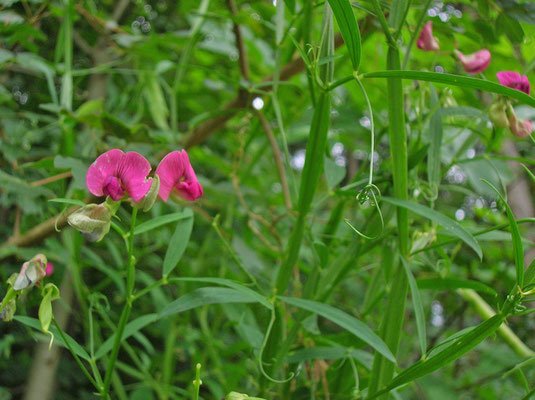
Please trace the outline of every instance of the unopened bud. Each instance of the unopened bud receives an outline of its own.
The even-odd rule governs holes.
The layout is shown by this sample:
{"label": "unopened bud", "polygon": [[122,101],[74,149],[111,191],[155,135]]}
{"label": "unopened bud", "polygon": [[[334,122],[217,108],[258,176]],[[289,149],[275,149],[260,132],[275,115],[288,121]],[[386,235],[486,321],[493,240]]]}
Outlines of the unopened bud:
{"label": "unopened bud", "polygon": [[506,113],[506,105],[501,102],[497,102],[490,107],[489,114],[489,118],[494,125],[501,128],[505,128],[509,126],[509,122]]}
{"label": "unopened bud", "polygon": [[67,216],[67,220],[69,224],[80,232],[88,241],[95,242],[99,241],[109,232],[110,228],[112,215],[110,209],[104,205],[100,204],[89,204]]}
{"label": "unopened bud", "polygon": [[46,265],[47,261],[46,257],[42,254],[38,254],[28,261],[23,264],[19,273],[13,285],[13,290],[20,290],[28,288],[34,285],[46,276]]}

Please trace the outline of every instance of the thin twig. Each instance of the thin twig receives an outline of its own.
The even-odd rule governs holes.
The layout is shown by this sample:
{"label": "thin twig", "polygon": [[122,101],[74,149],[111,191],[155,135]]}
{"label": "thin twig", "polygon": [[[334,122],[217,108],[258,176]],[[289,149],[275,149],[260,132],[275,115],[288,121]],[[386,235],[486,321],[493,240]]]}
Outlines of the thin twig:
{"label": "thin twig", "polygon": [[287,179],[283,162],[283,158],[281,152],[279,148],[272,129],[269,123],[261,111],[255,110],[254,112],[259,120],[267,136],[271,146],[274,158],[276,164],[280,179],[286,207],[288,210],[292,210],[292,206],[291,199]]}
{"label": "thin twig", "polygon": [[[239,55],[239,64],[241,73],[243,77],[246,81],[250,81],[250,71],[248,61],[247,52],[244,43],[240,27],[238,23],[233,22],[233,30]],[[238,9],[236,4],[234,0],[227,0],[227,4],[234,18],[238,16]]]}
{"label": "thin twig", "polygon": [[68,178],[72,177],[72,173],[73,172],[69,171],[54,176],[35,181],[30,184],[33,187],[41,186],[49,183]]}

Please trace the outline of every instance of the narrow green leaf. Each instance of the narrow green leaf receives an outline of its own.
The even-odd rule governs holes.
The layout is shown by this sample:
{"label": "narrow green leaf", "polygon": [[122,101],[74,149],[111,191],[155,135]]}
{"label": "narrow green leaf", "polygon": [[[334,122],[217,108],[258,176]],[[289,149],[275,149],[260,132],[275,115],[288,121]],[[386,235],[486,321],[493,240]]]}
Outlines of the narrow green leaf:
{"label": "narrow green leaf", "polygon": [[82,207],[84,207],[86,204],[83,202],[79,200],[63,198],[57,198],[55,199],[48,199],[49,202],[59,203],[75,205]]}
{"label": "narrow green leaf", "polygon": [[349,0],[328,0],[338,24],[343,39],[347,47],[354,71],[358,71],[360,63],[361,53],[361,41],[359,28]]}
{"label": "narrow green leaf", "polygon": [[192,215],[190,208],[186,210],[186,211],[163,215],[142,223],[135,227],[134,234],[135,235],[141,234],[159,227],[172,222],[178,221],[182,219],[190,218]]}
{"label": "narrow green leaf", "polygon": [[409,201],[387,197],[383,197],[382,201],[392,204],[399,207],[402,207],[417,214],[436,222],[439,224],[450,233],[456,236],[463,241],[476,252],[480,259],[482,259],[482,251],[480,245],[473,236],[460,225],[457,222],[434,210],[425,206]]}
{"label": "narrow green leaf", "polygon": [[418,287],[423,290],[446,290],[467,289],[471,289],[477,291],[486,293],[495,296],[498,294],[494,289],[487,285],[483,283],[476,281],[459,279],[451,278],[427,278],[417,280]]}
{"label": "narrow green leaf", "polygon": [[266,307],[271,309],[272,305],[264,296],[245,286],[236,282],[226,279],[221,278],[205,277],[181,277],[177,278],[171,278],[168,282],[202,282],[218,284],[224,286],[231,288],[243,293],[244,296],[254,298],[258,302]]}
{"label": "narrow green leaf", "polygon": [[[128,323],[125,328],[121,338],[121,342],[138,332],[145,327],[159,319],[159,314],[153,313],[144,315]],[[95,359],[99,359],[110,351],[113,347],[115,339],[116,334],[114,334],[106,340],[99,348],[95,354]]]}
{"label": "narrow green leaf", "polygon": [[395,357],[385,344],[367,325],[350,315],[334,307],[319,302],[298,298],[279,296],[280,299],[286,303],[294,306],[322,316],[327,319],[345,329],[372,347],[385,357],[395,363]]}
{"label": "narrow green leaf", "polygon": [[390,12],[389,19],[389,24],[392,29],[397,33],[401,28],[405,19],[406,14],[408,10],[409,4],[409,0],[393,0]]}
{"label": "narrow green leaf", "polygon": [[524,39],[525,34],[523,29],[521,25],[518,20],[507,15],[503,13],[500,13],[496,21],[496,29],[499,34],[504,33],[510,41],[514,44],[520,44]]}
{"label": "narrow green leaf", "polygon": [[431,89],[430,102],[430,108],[435,109],[435,111],[431,117],[429,123],[430,145],[428,151],[427,164],[428,168],[427,171],[429,184],[432,189],[432,193],[436,196],[441,178],[441,148],[443,131],[442,122],[442,113],[437,93],[433,85],[430,85]]}
{"label": "narrow green leaf", "polygon": [[524,279],[525,286],[526,285],[532,284],[535,279],[535,260],[533,260],[525,272]]}
{"label": "narrow green leaf", "polygon": [[408,280],[411,292],[413,303],[418,334],[418,337],[422,356],[425,355],[427,347],[426,333],[425,322],[425,316],[421,296],[415,279],[411,271],[409,266],[404,258],[401,258],[402,265],[405,270]]}
{"label": "narrow green leaf", "polygon": [[[70,346],[73,350],[76,355],[85,360],[89,360],[90,357],[80,344],[67,334],[65,332],[64,334]],[[14,320],[15,320],[38,331],[41,331],[41,326],[39,320],[37,319],[24,316],[14,316]],[[55,327],[50,328],[50,330],[55,336],[55,343],[60,345],[64,347],[67,347],[61,336]]]}
{"label": "narrow green leaf", "polygon": [[204,305],[211,304],[236,303],[247,303],[258,302],[257,296],[246,294],[242,291],[228,288],[212,287],[207,287],[198,289],[179,298],[170,303],[159,312],[158,319],[166,317]]}
{"label": "narrow green leaf", "polygon": [[535,98],[532,97],[521,91],[509,88],[496,83],[480,79],[452,74],[428,72],[396,70],[390,70],[386,71],[378,71],[363,74],[363,78],[390,78],[395,77],[405,79],[409,79],[433,82],[464,87],[491,92],[507,96],[515,99],[521,102],[535,107]]}
{"label": "narrow green leaf", "polygon": [[497,314],[479,325],[457,339],[450,345],[432,356],[414,364],[396,376],[386,388],[372,395],[369,399],[375,398],[400,386],[413,381],[419,378],[429,374],[456,360],[475,347],[494,332],[503,322],[504,318],[502,314]]}
{"label": "narrow green leaf", "polygon": [[171,238],[163,263],[163,276],[168,276],[171,271],[176,267],[182,256],[186,248],[190,238],[193,226],[193,212],[189,209],[184,212],[191,214],[183,221],[179,221],[172,237]]}
{"label": "narrow green leaf", "polygon": [[507,202],[499,191],[489,182],[483,179],[483,182],[490,186],[497,194],[500,198],[504,204],[509,221],[511,232],[516,270],[517,283],[519,287],[523,287],[524,279],[524,254],[522,242],[517,223],[513,213],[510,207]]}

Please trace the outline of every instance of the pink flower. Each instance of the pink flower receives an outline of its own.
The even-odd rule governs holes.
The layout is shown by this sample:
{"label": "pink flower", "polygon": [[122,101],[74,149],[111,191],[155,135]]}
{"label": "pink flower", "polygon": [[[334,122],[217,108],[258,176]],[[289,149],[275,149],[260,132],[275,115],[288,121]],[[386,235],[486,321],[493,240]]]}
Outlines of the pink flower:
{"label": "pink flower", "polygon": [[428,21],[424,26],[417,41],[417,47],[422,50],[427,51],[435,51],[435,52],[439,50],[439,44],[437,39],[433,36],[432,29],[432,21]]}
{"label": "pink flower", "polygon": [[54,271],[54,267],[52,263],[51,262],[47,262],[46,265],[45,272],[47,276],[50,276]]}
{"label": "pink flower", "polygon": [[476,74],[481,72],[485,70],[488,66],[491,60],[491,54],[486,48],[469,55],[464,55],[459,51],[455,49],[455,54],[459,59],[465,71],[469,73]]}
{"label": "pink flower", "polygon": [[162,200],[167,201],[171,193],[175,191],[182,197],[187,200],[193,201],[202,196],[203,192],[203,188],[197,179],[194,171],[191,165],[186,150],[175,151],[168,154],[163,158],[156,170],[156,174],[160,180],[159,196]]}
{"label": "pink flower", "polygon": [[133,152],[124,153],[118,149],[113,149],[99,156],[93,164],[89,167],[86,178],[86,183],[90,192],[96,196],[109,196],[115,201],[121,200],[126,192],[136,203],[146,195],[150,188],[151,184],[151,179],[146,178],[151,169],[150,163],[139,153]]}
{"label": "pink flower", "polygon": [[496,75],[501,85],[514,89],[522,91],[529,95],[530,93],[530,83],[528,80],[527,76],[522,76],[518,73],[513,71],[499,71]]}

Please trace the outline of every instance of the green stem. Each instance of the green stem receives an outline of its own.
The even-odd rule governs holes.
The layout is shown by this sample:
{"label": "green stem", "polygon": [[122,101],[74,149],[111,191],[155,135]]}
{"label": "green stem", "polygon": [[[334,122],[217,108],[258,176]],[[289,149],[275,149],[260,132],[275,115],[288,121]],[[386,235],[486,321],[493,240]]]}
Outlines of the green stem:
{"label": "green stem", "polygon": [[430,5],[432,0],[427,0],[426,4],[425,4],[421,14],[416,25],[416,26],[406,50],[402,65],[402,69],[405,69],[407,65],[409,60],[412,47],[416,38],[420,35],[420,31],[424,20],[427,14],[427,11]]}
{"label": "green stem", "polygon": [[[408,181],[407,149],[403,103],[402,80],[389,78],[387,84],[387,91],[389,122],[389,133],[391,154],[393,165],[393,172],[394,194],[397,199],[408,199],[407,189]],[[402,267],[399,263],[391,281],[392,285],[386,305],[386,309],[381,326],[381,336],[394,355],[397,353],[401,336],[408,284],[407,278]],[[395,364],[385,358],[376,352],[368,392],[370,397],[380,389],[385,386],[392,380]],[[397,223],[399,246],[400,252],[403,257],[407,257],[409,250],[409,235],[407,210],[397,207]],[[390,45],[387,56],[387,69],[392,70],[400,68],[400,51]],[[386,399],[389,394],[385,394],[381,398]]]}
{"label": "green stem", "polygon": [[101,388],[93,378],[89,372],[75,352],[74,352],[63,331],[60,327],[55,318],[53,318],[53,320],[54,324],[67,348],[71,353],[76,362],[79,366],[88,379],[97,389],[101,389]]}
{"label": "green stem", "polygon": [[126,301],[121,316],[117,330],[111,355],[107,367],[104,382],[104,387],[102,391],[102,398],[106,399],[108,396],[111,380],[122,339],[122,336],[129,317],[132,305],[133,295],[132,296],[135,280],[135,261],[133,255],[133,247],[134,231],[138,209],[133,207],[131,219],[130,233],[128,239],[127,279],[126,288]]}
{"label": "green stem", "polygon": [[202,364],[198,363],[196,365],[196,375],[194,383],[194,387],[193,400],[199,400],[199,396],[200,386],[202,383],[200,376],[201,365]]}
{"label": "green stem", "polygon": [[391,29],[388,24],[378,0],[372,0],[372,3],[376,12],[378,18],[387,40],[388,45],[392,48],[396,50],[397,46],[395,39],[393,38]]}

